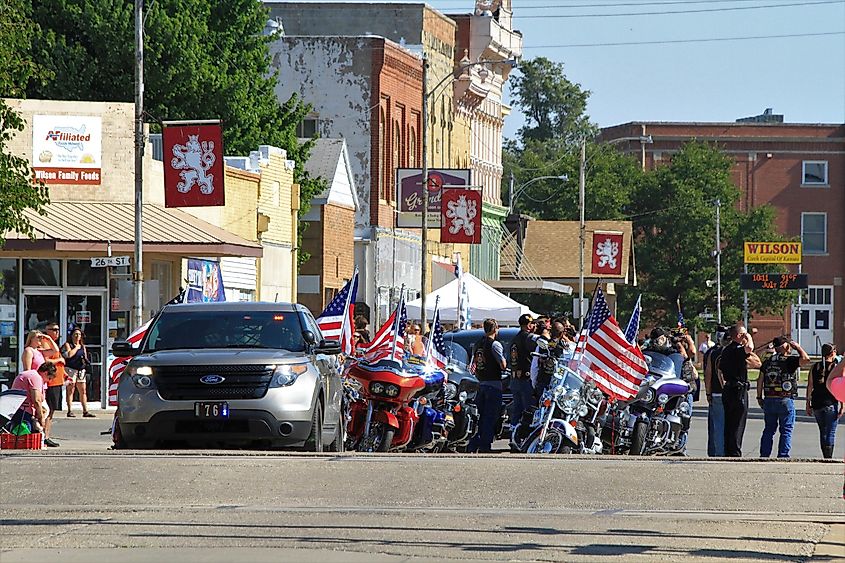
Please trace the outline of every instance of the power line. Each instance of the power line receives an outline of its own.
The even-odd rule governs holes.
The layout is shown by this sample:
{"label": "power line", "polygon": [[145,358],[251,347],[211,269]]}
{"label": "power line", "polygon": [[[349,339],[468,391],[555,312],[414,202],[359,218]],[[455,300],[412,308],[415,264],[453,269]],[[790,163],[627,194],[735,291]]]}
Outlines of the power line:
{"label": "power line", "polygon": [[837,31],[835,32],[829,32],[794,34],[773,35],[755,36],[712,38],[705,38],[674,40],[649,41],[629,42],[567,44],[557,45],[542,45],[524,46],[523,49],[542,49],[565,48],[598,47],[621,46],[646,45],[674,44],[712,42],[758,40],[771,39],[826,36],[845,35],[845,31]]}
{"label": "power line", "polygon": [[791,7],[802,7],[818,5],[835,4],[844,4],[845,0],[816,0],[811,2],[790,3],[786,4],[770,4],[751,6],[738,6],[715,8],[705,8],[690,10],[681,10],[638,12],[610,13],[570,14],[556,14],[530,15],[522,16],[518,14],[514,14],[514,19],[555,19],[619,17],[660,15],[694,14],[720,12],[752,10]]}

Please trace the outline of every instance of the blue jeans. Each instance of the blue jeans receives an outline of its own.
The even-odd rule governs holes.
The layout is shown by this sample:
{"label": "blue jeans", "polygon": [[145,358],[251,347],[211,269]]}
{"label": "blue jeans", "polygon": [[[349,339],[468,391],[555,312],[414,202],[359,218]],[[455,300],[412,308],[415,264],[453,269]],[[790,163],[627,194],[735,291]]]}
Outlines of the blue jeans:
{"label": "blue jeans", "polygon": [[780,433],[778,448],[778,458],[788,458],[791,447],[791,437],[796,417],[793,398],[765,398],[763,403],[764,419],[765,424],[760,443],[760,456],[766,458],[771,455],[775,430],[779,429]]}
{"label": "blue jeans", "polygon": [[513,397],[513,401],[511,405],[510,420],[512,426],[518,424],[524,411],[534,404],[534,390],[530,379],[526,377],[521,379],[513,378],[510,381],[510,387]]}
{"label": "blue jeans", "polygon": [[838,404],[834,404],[820,409],[814,409],[813,412],[820,431],[820,445],[824,450],[825,446],[834,447],[835,443],[835,434],[838,421]]}
{"label": "blue jeans", "polygon": [[501,414],[502,404],[502,382],[493,382],[481,381],[479,387],[476,398],[476,403],[479,413],[479,429],[475,436],[471,439],[467,447],[467,452],[490,452],[494,438],[496,424]]}
{"label": "blue jeans", "polygon": [[708,434],[707,455],[710,457],[724,457],[725,453],[724,435],[725,415],[724,407],[721,394],[713,394],[708,410]]}

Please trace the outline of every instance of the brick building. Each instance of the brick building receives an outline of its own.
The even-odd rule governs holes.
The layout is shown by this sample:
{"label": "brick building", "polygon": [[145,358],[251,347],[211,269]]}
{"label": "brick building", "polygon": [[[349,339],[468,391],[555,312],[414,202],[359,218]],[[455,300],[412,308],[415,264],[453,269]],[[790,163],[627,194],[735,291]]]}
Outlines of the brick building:
{"label": "brick building", "polygon": [[[845,190],[845,124],[786,124],[768,111],[761,116],[732,123],[691,123],[633,122],[603,129],[600,138],[639,158],[644,169],[650,169],[668,161],[681,145],[691,140],[714,143],[734,160],[733,179],[741,191],[740,208],[747,209],[770,203],[777,211],[777,228],[788,237],[800,237],[803,243],[803,272],[809,275],[809,289],[802,292],[799,317],[799,303],[795,303],[781,318],[751,318],[751,324],[759,328],[761,342],[780,334],[790,334],[801,341],[810,353],[818,353],[821,342],[841,341],[845,335]],[[736,276],[737,272],[723,272],[724,276]]]}

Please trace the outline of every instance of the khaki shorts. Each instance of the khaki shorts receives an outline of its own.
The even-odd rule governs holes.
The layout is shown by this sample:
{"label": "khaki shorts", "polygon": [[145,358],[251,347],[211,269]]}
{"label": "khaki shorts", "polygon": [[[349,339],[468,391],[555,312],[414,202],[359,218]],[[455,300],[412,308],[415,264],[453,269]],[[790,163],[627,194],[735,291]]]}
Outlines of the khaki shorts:
{"label": "khaki shorts", "polygon": [[71,368],[65,367],[66,380],[66,384],[70,386],[81,383],[86,383],[86,372],[84,369],[78,370]]}

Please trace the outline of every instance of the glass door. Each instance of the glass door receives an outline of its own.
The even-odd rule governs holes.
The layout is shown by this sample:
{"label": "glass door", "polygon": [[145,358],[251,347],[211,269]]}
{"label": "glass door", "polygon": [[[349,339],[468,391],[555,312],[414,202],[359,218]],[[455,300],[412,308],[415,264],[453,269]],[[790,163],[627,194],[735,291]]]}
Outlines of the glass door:
{"label": "glass door", "polygon": [[66,298],[65,336],[69,335],[71,331],[77,328],[81,329],[84,336],[84,341],[91,360],[87,384],[87,392],[88,400],[94,402],[103,400],[103,393],[108,387],[104,379],[106,370],[104,366],[106,355],[104,336],[104,296],[101,291],[95,294],[75,293],[68,291]]}

